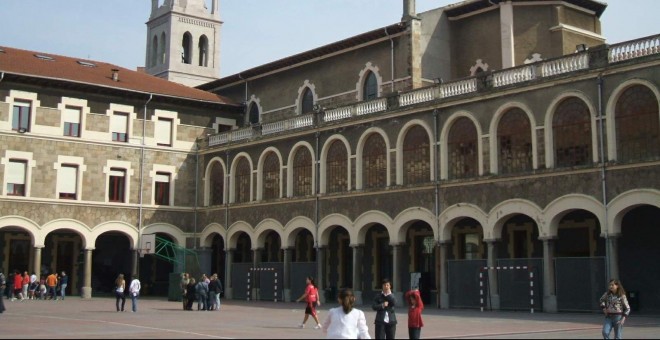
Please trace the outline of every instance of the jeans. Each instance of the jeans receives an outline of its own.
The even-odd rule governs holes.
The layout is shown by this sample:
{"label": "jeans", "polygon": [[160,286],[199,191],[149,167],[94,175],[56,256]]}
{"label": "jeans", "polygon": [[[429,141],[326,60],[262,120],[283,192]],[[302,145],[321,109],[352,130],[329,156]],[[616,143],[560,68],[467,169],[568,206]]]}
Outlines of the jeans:
{"label": "jeans", "polygon": [[57,299],[56,286],[48,286],[48,290],[47,295],[51,295],[53,300],[55,300]]}
{"label": "jeans", "polygon": [[131,293],[130,295],[131,295],[132,308],[132,312],[137,312],[138,295],[136,294]]}
{"label": "jeans", "polygon": [[215,308],[216,310],[220,310],[220,293],[214,293],[215,304]]}
{"label": "jeans", "polygon": [[410,327],[408,328],[409,332],[409,339],[420,339],[421,333],[421,328],[414,328]]}
{"label": "jeans", "polygon": [[[125,301],[125,296],[123,292],[116,292],[115,290],[116,300],[116,307],[117,311],[124,311]],[[121,310],[120,307],[120,300],[121,302]]]}
{"label": "jeans", "polygon": [[206,310],[208,309],[207,302],[207,295],[205,295],[199,294],[197,300],[197,310]]}
{"label": "jeans", "polygon": [[65,296],[65,292],[67,285],[68,284],[62,284],[61,287],[61,299],[64,300]]}
{"label": "jeans", "polygon": [[396,328],[396,324],[385,323],[381,322],[376,322],[375,325],[375,338],[378,339],[395,339]]}
{"label": "jeans", "polygon": [[603,326],[602,333],[604,339],[609,339],[609,336],[613,328],[615,335],[615,339],[622,339],[622,333],[623,325],[617,323],[623,319],[623,315],[606,315]]}

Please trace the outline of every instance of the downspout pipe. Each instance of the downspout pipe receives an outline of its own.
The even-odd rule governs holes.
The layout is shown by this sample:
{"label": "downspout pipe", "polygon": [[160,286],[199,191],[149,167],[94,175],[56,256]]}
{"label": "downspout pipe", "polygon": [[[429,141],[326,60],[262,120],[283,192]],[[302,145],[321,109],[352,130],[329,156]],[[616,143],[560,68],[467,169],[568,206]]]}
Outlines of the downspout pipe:
{"label": "downspout pipe", "polygon": [[199,173],[199,140],[196,140],[194,145],[195,149],[195,189],[194,212],[194,230],[193,239],[195,240],[193,245],[193,249],[197,249],[197,227],[198,221],[197,223],[198,205],[198,197],[199,189],[198,191]]}
{"label": "downspout pipe", "polygon": [[[142,248],[140,244],[141,239],[141,235],[143,227],[143,197],[144,175],[145,145],[146,147],[146,126],[147,110],[148,104],[153,100],[153,94],[149,93],[149,99],[145,102],[143,112],[143,125],[141,143],[140,171],[139,194],[139,206],[138,229],[138,247]],[[138,266],[137,271],[139,274],[139,261],[137,261]]]}
{"label": "downspout pipe", "polygon": [[600,173],[601,175],[601,180],[602,200],[604,211],[604,224],[603,229],[605,233],[606,269],[606,276],[609,280],[611,277],[610,252],[611,254],[610,234],[608,230],[608,213],[607,190],[606,163],[604,148],[604,128],[605,118],[603,114],[603,109],[602,105],[603,97],[603,79],[602,74],[599,74],[597,79],[598,87],[598,104],[599,130],[599,154],[601,165]]}
{"label": "downspout pipe", "polygon": [[[440,187],[439,189],[440,182],[439,159],[439,142],[438,129],[439,113],[438,109],[433,109],[434,127],[434,148],[433,146],[434,164],[435,202],[434,213],[436,220],[437,235],[438,235],[436,251],[438,249],[441,241],[440,226],[440,220],[439,216],[440,212]],[[442,287],[445,283],[442,279],[442,275],[440,275],[440,270],[436,270],[436,278],[440,277],[436,286],[439,287],[436,304],[439,309],[441,305]],[[442,258],[441,256],[437,256],[436,259]],[[438,265],[442,266],[445,264],[441,263]]]}
{"label": "downspout pipe", "polygon": [[390,46],[391,52],[390,50],[391,74],[391,92],[394,92],[394,76],[395,78],[394,71],[394,43],[393,39],[387,30],[387,26],[384,29],[386,35],[390,42]]}

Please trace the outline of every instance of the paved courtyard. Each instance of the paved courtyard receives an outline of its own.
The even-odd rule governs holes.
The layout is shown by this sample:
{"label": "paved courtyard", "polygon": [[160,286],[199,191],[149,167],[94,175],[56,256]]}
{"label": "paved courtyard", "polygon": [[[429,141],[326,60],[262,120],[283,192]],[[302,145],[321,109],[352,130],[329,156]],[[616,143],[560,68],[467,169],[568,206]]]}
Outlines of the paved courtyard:
{"label": "paved courtyard", "polygon": [[[229,301],[224,301],[220,312],[183,311],[180,302],[172,302],[162,299],[144,298],[139,301],[138,313],[130,313],[130,298],[126,302],[126,312],[115,312],[115,298],[94,298],[86,301],[76,297],[70,297],[63,301],[4,301],[7,311],[0,315],[0,338],[216,338],[222,339],[243,338],[324,338],[322,331],[313,329],[313,320],[308,321],[306,329],[300,329],[296,326],[302,321],[304,304],[300,303]],[[597,314],[555,314],[520,312],[480,312],[476,310],[441,310],[430,308],[424,311],[425,326],[422,331],[422,338],[569,338],[598,339],[600,335],[602,317]],[[660,338],[660,316],[637,316],[633,315],[625,325],[624,338]],[[400,323],[397,330],[397,338],[408,338],[406,309],[398,308]],[[372,338],[374,313],[364,306]],[[327,314],[327,309],[337,305],[325,305],[320,308],[321,321]]]}

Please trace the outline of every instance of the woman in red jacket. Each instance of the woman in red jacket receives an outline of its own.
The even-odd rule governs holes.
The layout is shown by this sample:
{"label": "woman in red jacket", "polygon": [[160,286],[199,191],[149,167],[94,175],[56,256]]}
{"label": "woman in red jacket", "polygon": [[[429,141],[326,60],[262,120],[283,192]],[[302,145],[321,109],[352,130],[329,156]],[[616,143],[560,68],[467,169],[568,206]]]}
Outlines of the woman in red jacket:
{"label": "woman in red jacket", "polygon": [[409,307],[408,312],[408,319],[409,339],[420,339],[421,333],[421,329],[423,326],[423,322],[421,314],[424,308],[424,305],[420,295],[419,290],[416,289],[408,291],[405,295],[405,297]]}

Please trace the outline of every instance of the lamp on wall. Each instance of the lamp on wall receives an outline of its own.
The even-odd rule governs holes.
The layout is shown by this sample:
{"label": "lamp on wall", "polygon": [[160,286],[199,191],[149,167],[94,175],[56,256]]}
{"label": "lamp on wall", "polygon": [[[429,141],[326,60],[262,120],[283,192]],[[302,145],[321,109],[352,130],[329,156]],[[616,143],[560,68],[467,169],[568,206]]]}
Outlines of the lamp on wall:
{"label": "lamp on wall", "polygon": [[586,44],[583,43],[581,44],[576,45],[576,52],[584,52],[588,50],[588,48]]}

